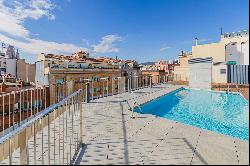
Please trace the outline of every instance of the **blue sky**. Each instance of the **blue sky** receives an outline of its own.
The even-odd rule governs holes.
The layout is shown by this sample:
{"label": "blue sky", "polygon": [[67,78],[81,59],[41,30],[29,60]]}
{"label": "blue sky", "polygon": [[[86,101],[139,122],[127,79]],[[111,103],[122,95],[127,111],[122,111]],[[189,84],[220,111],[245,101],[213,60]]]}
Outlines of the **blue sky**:
{"label": "blue sky", "polygon": [[[32,3],[23,1],[19,1],[19,3],[0,0],[0,17],[9,17],[14,20],[15,25],[19,33],[15,35],[15,29],[7,28],[10,23],[6,20],[6,26],[0,26],[0,40],[17,45],[21,51],[21,57],[27,59],[30,63],[35,61],[37,52],[71,54],[74,50],[81,49],[86,49],[94,56],[118,57],[124,59],[134,59],[140,62],[176,59],[180,50],[191,51],[191,47],[194,43],[193,38],[197,36],[201,40],[200,43],[209,43],[219,40],[220,30],[221,26],[224,32],[230,32],[249,29],[249,23],[248,19],[249,15],[249,0],[64,0],[44,0],[39,3],[36,2]],[[13,14],[5,8],[14,9],[16,14]]]}

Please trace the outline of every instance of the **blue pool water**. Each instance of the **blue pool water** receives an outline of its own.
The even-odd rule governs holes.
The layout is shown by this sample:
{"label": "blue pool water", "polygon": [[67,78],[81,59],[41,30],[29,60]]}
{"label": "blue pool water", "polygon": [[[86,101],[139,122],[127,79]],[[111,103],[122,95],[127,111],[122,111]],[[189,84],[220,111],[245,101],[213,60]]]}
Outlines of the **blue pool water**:
{"label": "blue pool water", "polygon": [[141,105],[142,112],[138,108],[134,110],[140,113],[147,114],[151,114],[194,126],[209,130],[215,131],[223,134],[228,135],[239,138],[245,140],[249,140],[249,104],[241,95],[237,94],[229,93],[230,94],[224,93],[211,91],[187,89],[182,88],[165,95],[145,104]]}

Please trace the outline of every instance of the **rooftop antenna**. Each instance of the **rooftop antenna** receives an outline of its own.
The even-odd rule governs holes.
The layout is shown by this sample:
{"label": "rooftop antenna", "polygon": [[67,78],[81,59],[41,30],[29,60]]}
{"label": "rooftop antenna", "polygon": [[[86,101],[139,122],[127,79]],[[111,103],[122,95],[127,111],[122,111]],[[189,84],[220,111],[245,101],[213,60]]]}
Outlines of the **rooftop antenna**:
{"label": "rooftop antenna", "polygon": [[16,52],[16,59],[19,59],[19,51],[17,47]]}
{"label": "rooftop antenna", "polygon": [[197,47],[198,44],[198,40],[199,40],[196,36],[195,39],[195,44]]}
{"label": "rooftop antenna", "polygon": [[223,35],[223,30],[221,26],[220,31],[221,35]]}

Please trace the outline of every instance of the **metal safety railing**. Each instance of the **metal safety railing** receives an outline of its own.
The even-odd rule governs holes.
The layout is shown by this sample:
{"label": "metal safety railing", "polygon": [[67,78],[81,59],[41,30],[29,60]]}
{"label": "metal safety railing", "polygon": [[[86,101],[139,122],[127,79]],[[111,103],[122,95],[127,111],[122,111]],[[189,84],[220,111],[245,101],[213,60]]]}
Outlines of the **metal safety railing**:
{"label": "metal safety railing", "polygon": [[79,78],[79,80],[71,80],[56,84],[50,84],[50,86],[44,87],[26,89],[0,95],[0,137],[13,130],[22,123],[32,117],[39,112],[51,105],[59,102],[63,99],[68,95],[78,90],[79,89],[83,89],[82,95],[83,101],[87,101],[87,93],[88,95],[88,100],[93,100],[99,98],[131,91],[147,87],[154,85],[158,83],[163,83],[165,79],[163,77],[155,76],[149,76],[144,76],[108,77],[101,78],[97,81],[92,78]]}
{"label": "metal safety railing", "polygon": [[49,106],[49,94],[48,96],[49,91],[48,87],[41,87],[39,88],[34,88],[26,89],[18,91],[13,91],[13,92],[0,95],[0,136],[2,136],[6,134],[6,132],[13,130],[17,127],[25,120],[26,120],[44,109]]}
{"label": "metal safety railing", "polygon": [[36,114],[51,105],[59,102],[65,98],[68,95],[78,90],[79,89],[83,89],[82,95],[83,101],[86,101],[87,92],[89,96],[89,100],[92,100],[98,98],[122,93],[126,92],[130,92],[134,90],[150,86],[153,83],[149,76],[134,76],[132,77],[105,77],[101,78],[97,81],[91,78],[81,78],[77,80],[66,81],[61,83],[55,84],[51,84],[50,86],[44,87],[26,89],[18,91],[14,91],[10,93],[2,94],[0,96],[0,137],[13,130],[21,124],[31,118]]}
{"label": "metal safety railing", "polygon": [[[82,122],[82,105],[87,96],[92,99],[128,92],[147,87],[151,87],[153,84],[153,77],[147,76],[136,76],[132,77],[115,77],[117,78],[104,77],[97,81],[90,79],[81,79],[73,82],[67,81],[60,84],[55,84],[48,87],[35,88],[4,94],[0,96],[0,110],[1,115],[0,120],[0,165],[5,164],[70,164],[74,161],[74,157],[81,146],[82,142],[83,129]],[[155,83],[165,83],[159,77],[154,80],[160,80]],[[99,91],[95,91],[96,87]]]}
{"label": "metal safety railing", "polygon": [[75,92],[69,95],[56,104],[54,104],[40,112],[30,119],[26,121],[12,131],[6,134],[0,138],[0,165],[8,164],[12,165],[25,164],[43,165],[52,164],[72,164],[75,156],[82,145],[83,140],[83,120],[82,116],[83,112],[82,105],[82,92],[84,92],[80,89]]}
{"label": "metal safety railing", "polygon": [[[74,85],[74,87],[70,89],[72,89],[76,90],[77,89],[83,89],[83,97],[86,102],[86,94],[88,93],[90,97],[91,100],[102,97],[111,96],[109,95],[114,95],[126,92],[130,92],[139,89],[147,87],[161,83],[165,83],[166,81],[167,80],[162,77],[146,76],[126,76],[122,77],[105,77],[101,78],[97,81],[91,78],[81,79],[74,81],[76,82],[70,85]],[[66,84],[66,87],[70,87],[68,86]]]}

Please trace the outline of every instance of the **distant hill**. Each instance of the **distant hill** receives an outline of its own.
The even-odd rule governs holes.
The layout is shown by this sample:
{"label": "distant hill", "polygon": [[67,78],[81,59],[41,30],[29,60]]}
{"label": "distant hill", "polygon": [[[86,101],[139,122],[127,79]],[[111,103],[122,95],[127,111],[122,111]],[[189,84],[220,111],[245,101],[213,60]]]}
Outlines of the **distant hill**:
{"label": "distant hill", "polygon": [[141,65],[154,65],[156,63],[154,62],[145,62],[143,63],[139,64]]}

